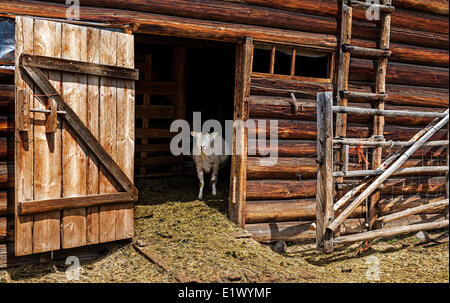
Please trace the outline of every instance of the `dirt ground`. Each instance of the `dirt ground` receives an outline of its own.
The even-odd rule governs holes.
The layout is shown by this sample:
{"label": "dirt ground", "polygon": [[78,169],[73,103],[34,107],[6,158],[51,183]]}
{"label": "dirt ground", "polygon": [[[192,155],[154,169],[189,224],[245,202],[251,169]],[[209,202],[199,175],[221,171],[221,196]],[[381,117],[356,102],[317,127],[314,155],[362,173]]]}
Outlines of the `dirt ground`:
{"label": "dirt ground", "polygon": [[[135,207],[135,236],[133,240],[141,243],[143,252],[149,255],[163,267],[154,264],[132,245],[111,245],[105,255],[93,260],[81,262],[81,268],[78,282],[172,282],[187,281],[212,282],[370,282],[449,282],[449,259],[448,230],[430,233],[430,240],[420,240],[414,235],[378,240],[364,253],[355,254],[361,243],[337,247],[333,254],[321,254],[317,252],[313,243],[300,244],[288,243],[286,253],[280,254],[273,251],[270,245],[260,244],[248,238],[238,239],[233,236],[242,230],[226,219],[227,206],[226,189],[223,184],[217,197],[210,196],[208,190],[204,201],[195,200],[197,183],[194,178],[174,178],[142,181],[137,184],[140,190],[140,200]],[[48,264],[20,266],[0,271],[0,282],[71,282],[65,277],[68,266],[63,262],[53,262]]]}

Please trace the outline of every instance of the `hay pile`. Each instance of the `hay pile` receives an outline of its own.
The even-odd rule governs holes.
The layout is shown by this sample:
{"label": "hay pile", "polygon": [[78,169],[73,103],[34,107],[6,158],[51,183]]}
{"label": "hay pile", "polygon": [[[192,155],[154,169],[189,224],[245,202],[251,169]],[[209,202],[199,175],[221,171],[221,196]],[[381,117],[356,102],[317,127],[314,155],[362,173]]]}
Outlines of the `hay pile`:
{"label": "hay pile", "polygon": [[[288,243],[286,254],[281,255],[272,251],[270,245],[262,245],[250,239],[237,239],[233,235],[243,231],[226,219],[227,201],[225,194],[213,197],[206,192],[205,201],[195,201],[197,186],[195,178],[173,178],[169,179],[148,180],[139,183],[140,193],[140,200],[135,209],[135,240],[146,244],[142,251],[157,257],[164,263],[165,270],[152,262],[130,245],[124,247],[113,245],[107,255],[92,261],[82,263],[80,282],[177,282],[181,276],[193,281],[212,282],[379,282],[367,279],[368,268],[374,263],[368,257],[376,257],[379,263],[380,275],[380,282],[449,282],[449,260],[448,243],[428,242],[410,236],[378,241],[368,250],[359,255],[355,255],[358,244],[338,247],[333,254],[324,255],[317,252],[313,243],[300,245]],[[23,266],[0,271],[0,282],[67,282],[65,275],[67,264],[54,262],[49,264]],[[223,184],[218,193],[225,193],[227,187]],[[432,234],[432,239],[442,235],[442,231]]]}

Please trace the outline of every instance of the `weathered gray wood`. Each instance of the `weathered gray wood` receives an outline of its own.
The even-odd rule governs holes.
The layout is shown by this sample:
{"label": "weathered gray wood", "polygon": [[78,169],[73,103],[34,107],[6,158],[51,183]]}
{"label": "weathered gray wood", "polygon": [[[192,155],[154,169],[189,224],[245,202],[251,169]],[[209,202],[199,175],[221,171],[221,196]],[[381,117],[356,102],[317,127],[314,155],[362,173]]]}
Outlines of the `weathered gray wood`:
{"label": "weathered gray wood", "polygon": [[350,52],[352,56],[353,55],[357,56],[374,57],[388,57],[391,55],[391,51],[382,49],[376,49],[363,47],[348,45],[343,45],[342,47],[344,52]]}
{"label": "weathered gray wood", "polygon": [[[373,147],[379,146],[388,147],[400,146],[401,147],[408,147],[413,145],[413,142],[405,141],[382,141],[378,142],[369,140],[348,138],[349,139],[334,139],[333,142],[335,144],[342,144],[354,146]],[[449,140],[440,140],[436,141],[432,141],[424,143],[422,147],[433,147],[444,146],[448,144]]]}
{"label": "weathered gray wood", "polygon": [[429,139],[450,120],[448,114],[443,118],[425,134],[419,139],[397,160],[381,175],[371,184],[329,225],[328,228],[329,231],[335,231],[339,226],[351,213],[358,206],[371,194],[387,179],[397,170],[400,168],[403,163]]}
{"label": "weathered gray wood", "polygon": [[377,109],[359,108],[352,107],[334,106],[333,108],[333,112],[338,113],[345,113],[359,115],[378,115],[386,117],[393,117],[406,116],[410,117],[431,118],[441,118],[445,116],[445,113],[425,112],[412,111],[394,110],[381,110]]}
{"label": "weathered gray wood", "polygon": [[432,230],[445,228],[449,226],[449,220],[442,220],[442,221],[404,226],[388,229],[384,229],[355,234],[346,236],[336,237],[334,241],[334,245],[346,243],[350,243],[354,242],[371,240],[379,238],[388,237],[404,234],[427,230]]}
{"label": "weathered gray wood", "polygon": [[440,201],[434,202],[405,210],[384,216],[377,219],[378,222],[385,223],[393,221],[398,219],[417,214],[422,213],[433,210],[439,210],[449,205],[449,199],[445,199]]}
{"label": "weathered gray wood", "polygon": [[334,198],[334,182],[332,174],[333,170],[333,150],[332,146],[333,126],[333,114],[332,110],[333,102],[333,96],[331,92],[317,93],[317,128],[318,132],[317,157],[317,179],[316,212],[316,245],[319,250],[325,252],[333,252],[333,244],[332,233],[327,233],[326,228],[334,216],[333,206]]}
{"label": "weathered gray wood", "polygon": [[20,60],[20,64],[25,66],[70,72],[109,77],[133,80],[139,80],[139,70],[94,63],[72,60],[42,56],[22,54]]}

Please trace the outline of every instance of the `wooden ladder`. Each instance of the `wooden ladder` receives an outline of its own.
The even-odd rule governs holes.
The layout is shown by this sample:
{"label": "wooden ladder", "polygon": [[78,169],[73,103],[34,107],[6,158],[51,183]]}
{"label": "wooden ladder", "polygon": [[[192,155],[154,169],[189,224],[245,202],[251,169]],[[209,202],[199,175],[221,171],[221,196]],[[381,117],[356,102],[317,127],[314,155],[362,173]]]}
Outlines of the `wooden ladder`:
{"label": "wooden ladder", "polygon": [[[372,107],[380,110],[384,110],[385,101],[389,97],[386,93],[385,81],[388,59],[391,54],[390,48],[390,35],[391,13],[395,10],[392,5],[392,0],[380,0],[381,4],[369,4],[364,2],[351,0],[342,0],[341,30],[340,41],[336,102],[340,106],[347,106],[348,101],[355,99],[363,100],[371,103]],[[352,19],[352,9],[374,9],[378,10],[380,17],[379,25],[380,27],[380,37],[377,49],[354,46],[351,45]],[[376,71],[376,84],[374,93],[366,93],[349,90],[348,84],[350,61],[351,55],[361,56],[375,58],[378,60]],[[341,139],[346,138],[347,126],[347,113],[338,113],[336,117],[336,138]],[[373,121],[373,135],[374,139],[384,141],[384,116],[374,116]],[[370,197],[369,216],[369,226],[371,229],[378,215],[377,208],[380,193],[376,192]],[[377,167],[381,164],[382,158],[382,147],[378,147],[374,149],[371,162],[372,167]],[[344,152],[338,150],[335,154],[335,163],[345,163]],[[342,182],[342,178],[337,178],[336,182]],[[339,164],[337,169],[341,168]]]}

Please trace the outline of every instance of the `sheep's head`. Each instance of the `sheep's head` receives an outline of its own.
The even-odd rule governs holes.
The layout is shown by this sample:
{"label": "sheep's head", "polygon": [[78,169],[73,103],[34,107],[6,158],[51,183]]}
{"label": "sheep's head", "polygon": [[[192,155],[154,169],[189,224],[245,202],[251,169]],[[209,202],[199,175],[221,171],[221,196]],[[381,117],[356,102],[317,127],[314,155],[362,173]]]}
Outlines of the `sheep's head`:
{"label": "sheep's head", "polygon": [[196,149],[202,154],[210,155],[214,153],[214,146],[213,142],[217,137],[217,132],[210,133],[206,133],[196,132],[192,131],[191,134],[194,138],[194,150]]}

